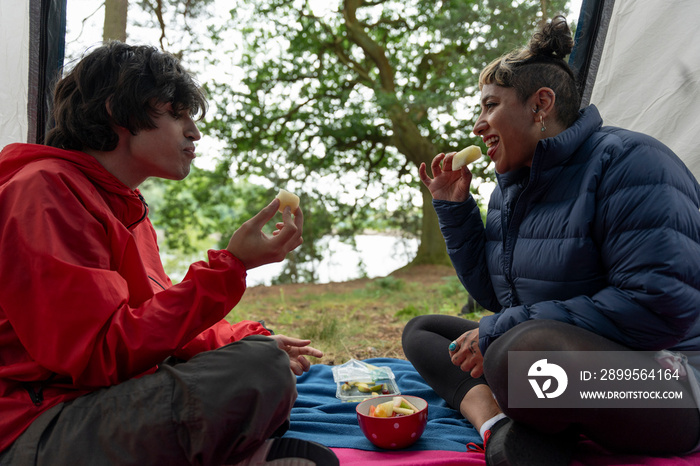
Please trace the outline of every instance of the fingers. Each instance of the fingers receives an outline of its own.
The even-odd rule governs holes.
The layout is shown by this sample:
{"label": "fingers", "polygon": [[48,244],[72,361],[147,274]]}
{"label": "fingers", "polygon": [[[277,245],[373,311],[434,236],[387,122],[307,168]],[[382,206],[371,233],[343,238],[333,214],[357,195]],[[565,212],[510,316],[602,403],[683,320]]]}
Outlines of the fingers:
{"label": "fingers", "polygon": [[275,335],[273,338],[277,339],[279,347],[288,352],[293,351],[297,355],[302,355],[311,356],[319,358],[323,357],[323,352],[313,347],[307,346],[312,342],[307,339],[300,339],[283,335]]}
{"label": "fingers", "polygon": [[[441,153],[434,157],[431,163],[431,169],[433,178],[438,177],[442,173],[441,164],[445,157],[445,153]],[[428,187],[432,181],[430,177],[427,173],[427,168],[425,163],[421,163],[419,167],[419,176],[422,182]]]}
{"label": "fingers", "polygon": [[303,356],[297,356],[297,361],[301,368],[303,372],[307,372],[310,368],[311,367],[311,363]]}
{"label": "fingers", "polygon": [[305,355],[312,356],[318,358],[322,358],[324,353],[320,350],[317,349],[313,347],[308,346],[306,347],[299,348],[299,352],[301,355]]}
{"label": "fingers", "polygon": [[289,362],[289,367],[294,373],[294,375],[302,375],[304,372],[304,368],[298,363],[300,362],[295,359],[291,359],[290,357]]}
{"label": "fingers", "polygon": [[453,152],[448,154],[447,154],[443,160],[442,166],[442,170],[446,172],[453,171],[452,169],[452,165],[453,157],[457,153]]}
{"label": "fingers", "polygon": [[294,374],[298,376],[309,370],[311,366],[310,362],[303,356],[298,356],[295,358],[290,358],[290,368]]}
{"label": "fingers", "polygon": [[272,234],[282,242],[290,242],[290,250],[295,248],[302,243],[301,237],[303,228],[303,213],[300,207],[298,207],[293,217],[289,207],[285,207],[283,214],[283,222],[275,224],[278,229]]}
{"label": "fingers", "polygon": [[294,374],[298,376],[303,375],[304,371],[303,367],[297,359],[294,359],[290,358],[290,368]]}
{"label": "fingers", "polygon": [[309,340],[304,340],[290,337],[286,337],[284,341],[288,346],[292,347],[296,350],[297,354],[302,355],[311,356],[319,358],[323,357],[323,353],[322,351],[308,345],[312,342]]}
{"label": "fingers", "polygon": [[274,198],[273,201],[251,218],[247,221],[257,229],[262,229],[262,227],[272,219],[279,208],[280,199]]}
{"label": "fingers", "polygon": [[423,184],[427,187],[429,187],[431,182],[432,182],[431,178],[428,176],[427,171],[426,165],[425,163],[421,163],[419,167],[419,177]]}
{"label": "fingers", "polygon": [[438,177],[442,172],[441,163],[444,158],[445,158],[445,154],[441,153],[434,157],[431,163],[431,169],[433,176],[433,178]]}
{"label": "fingers", "polygon": [[464,350],[458,350],[451,358],[452,363],[463,371],[469,373],[473,377],[480,377],[483,373],[483,359]]}
{"label": "fingers", "polygon": [[310,346],[310,340],[306,340],[290,337],[283,335],[274,335],[270,337],[277,341],[279,347],[289,355],[290,361],[290,369],[297,375],[301,375],[309,370],[312,365],[305,356],[311,356],[319,358],[323,356],[323,352]]}
{"label": "fingers", "polygon": [[298,207],[296,211],[294,213],[294,223],[296,226],[299,233],[299,235],[301,235],[303,231],[303,223],[304,219],[303,212],[301,208],[302,207]]}

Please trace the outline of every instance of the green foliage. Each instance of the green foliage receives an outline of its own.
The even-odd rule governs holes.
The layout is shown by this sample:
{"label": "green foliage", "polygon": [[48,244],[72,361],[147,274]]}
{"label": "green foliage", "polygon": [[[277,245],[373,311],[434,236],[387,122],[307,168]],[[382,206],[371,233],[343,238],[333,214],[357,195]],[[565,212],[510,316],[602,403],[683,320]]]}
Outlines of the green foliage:
{"label": "green foliage", "polygon": [[429,314],[430,310],[424,306],[419,308],[412,304],[410,304],[395,313],[395,317],[404,321],[407,321],[415,317],[422,315]]}
{"label": "green foliage", "polygon": [[[212,34],[225,47],[226,31],[239,30],[239,63],[244,75],[241,86],[232,86],[227,82],[208,82],[207,89],[218,106],[214,117],[206,122],[205,132],[226,142],[225,155],[235,173],[264,176],[277,185],[293,185],[324,206],[327,219],[317,228],[352,233],[372,223],[396,224],[410,233],[421,234],[420,212],[414,201],[419,185],[416,168],[438,154],[481,143],[471,132],[475,119],[478,73],[487,63],[509,49],[523,45],[543,16],[539,0],[459,0],[428,2],[421,0],[370,2],[351,1],[319,2],[279,0],[245,1],[245,7],[232,9],[231,22]],[[474,167],[474,186],[493,179],[484,161]],[[564,10],[565,0],[552,0],[547,16]]]}
{"label": "green foliage", "polygon": [[443,282],[439,288],[440,293],[447,299],[454,299],[455,297],[459,297],[459,299],[464,299],[466,291],[465,291],[464,287],[457,276],[452,276],[443,278]]}
{"label": "green foliage", "polygon": [[[313,282],[316,276],[311,264],[320,258],[319,239],[331,233],[347,239],[366,228],[399,230],[408,235],[422,235],[419,251],[424,263],[446,261],[444,246],[434,215],[425,215],[432,207],[420,198],[417,167],[441,152],[448,152],[482,142],[471,133],[476,116],[478,73],[488,62],[516,46],[524,45],[539,21],[565,10],[566,0],[485,0],[401,1],[363,2],[358,0],[315,2],[304,0],[250,0],[238,2],[228,23],[208,26],[209,39],[215,44],[205,60],[213,66],[229,60],[243,77],[239,84],[227,77],[211,79],[204,84],[213,106],[201,130],[225,144],[215,171],[194,170],[184,184],[165,182],[153,190],[163,197],[154,207],[159,225],[164,229],[167,247],[189,252],[205,239],[214,239],[224,247],[235,228],[265,205],[280,187],[300,194],[305,218],[304,243],[291,257],[277,282]],[[473,190],[478,200],[477,185],[494,180],[486,160],[473,164]],[[543,16],[542,5],[549,5]]]}
{"label": "green foliage", "polygon": [[405,284],[404,280],[392,277],[393,276],[387,276],[385,277],[381,277],[376,279],[371,283],[371,287],[375,287],[381,291],[399,291],[405,288]]}
{"label": "green foliage", "polygon": [[[426,314],[458,315],[466,301],[466,291],[457,289],[459,281],[454,277],[454,271],[451,267],[431,268],[415,267],[402,271],[401,275],[328,284],[303,284],[256,287],[249,289],[240,302],[225,319],[231,322],[246,320],[265,320],[267,327],[279,334],[312,339],[312,346],[324,351],[324,358],[313,361],[327,364],[341,364],[351,358],[362,359],[370,357],[404,357],[401,345],[401,335],[407,321],[416,316]],[[482,310],[467,317],[478,321],[482,316],[491,314]]]}
{"label": "green foliage", "polygon": [[323,342],[332,341],[337,338],[339,331],[339,322],[338,318],[323,314],[320,319],[314,322],[310,325],[304,326],[299,333],[299,337],[303,339],[309,339],[315,342],[318,341]]}

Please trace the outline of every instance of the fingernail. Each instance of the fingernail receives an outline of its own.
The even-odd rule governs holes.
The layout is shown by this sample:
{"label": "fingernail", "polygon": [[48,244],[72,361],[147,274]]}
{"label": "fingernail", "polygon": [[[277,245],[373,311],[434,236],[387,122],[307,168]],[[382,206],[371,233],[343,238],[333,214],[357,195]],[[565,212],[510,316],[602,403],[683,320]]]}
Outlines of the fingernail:
{"label": "fingernail", "polygon": [[457,347],[456,343],[455,342],[451,342],[448,348],[450,352],[451,351],[454,351]]}

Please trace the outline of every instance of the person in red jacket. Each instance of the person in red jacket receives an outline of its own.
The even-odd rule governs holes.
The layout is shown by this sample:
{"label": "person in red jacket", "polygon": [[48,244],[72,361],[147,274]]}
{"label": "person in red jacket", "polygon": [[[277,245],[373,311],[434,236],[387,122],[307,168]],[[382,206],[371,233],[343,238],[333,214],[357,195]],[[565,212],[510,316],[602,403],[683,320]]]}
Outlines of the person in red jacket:
{"label": "person in red jacket", "polygon": [[306,356],[323,356],[309,341],[273,334],[258,322],[227,323],[224,318],[245,292],[246,270],[280,260],[302,243],[303,211],[286,208],[273,236],[262,233],[262,227],[276,215],[280,200],[274,200],[233,234],[226,249],[209,251],[207,260],[193,263],[181,283],[173,285],[163,269],[156,238],[139,185],[150,176],[178,180],[185,178],[195,157],[195,143],[200,137],[194,118],[205,115],[206,101],[199,87],[173,56],[149,47],[112,42],[93,51],[56,85],[53,114],[56,126],[47,134],[47,145],[10,144],[0,154],[0,385],[0,464],[220,465],[226,463],[258,464],[293,457],[325,465],[338,464],[335,455],[323,445],[281,437],[288,425],[289,414],[296,397],[296,377],[311,367]]}

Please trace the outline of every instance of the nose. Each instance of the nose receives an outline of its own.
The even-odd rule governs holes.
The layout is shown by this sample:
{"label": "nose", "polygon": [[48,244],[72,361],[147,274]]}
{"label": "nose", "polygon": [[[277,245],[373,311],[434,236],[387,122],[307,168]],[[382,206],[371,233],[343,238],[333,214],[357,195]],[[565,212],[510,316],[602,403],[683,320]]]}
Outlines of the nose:
{"label": "nose", "polygon": [[188,116],[187,118],[187,122],[185,126],[185,136],[189,139],[194,140],[192,141],[197,141],[201,138],[201,134],[198,129],[196,124],[192,118]]}
{"label": "nose", "polygon": [[473,130],[473,133],[478,136],[481,136],[485,131],[488,126],[485,120],[485,119],[482,118],[483,114],[482,113],[477,120]]}

